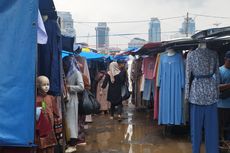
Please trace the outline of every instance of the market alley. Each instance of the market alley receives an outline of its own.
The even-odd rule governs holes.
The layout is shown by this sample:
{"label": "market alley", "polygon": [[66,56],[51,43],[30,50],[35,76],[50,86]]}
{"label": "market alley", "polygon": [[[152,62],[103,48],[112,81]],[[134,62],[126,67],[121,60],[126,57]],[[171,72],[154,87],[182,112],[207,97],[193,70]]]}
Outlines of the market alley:
{"label": "market alley", "polygon": [[[77,153],[188,153],[192,152],[191,149],[191,145],[186,128],[182,127],[174,128],[176,127],[168,127],[158,126],[152,119],[152,112],[148,110],[137,110],[130,104],[124,107],[123,119],[120,123],[117,119],[111,120],[109,119],[109,115],[98,115],[94,116],[94,120],[92,124],[88,124],[88,129],[86,129],[87,136],[86,139],[87,145],[83,146],[77,146]],[[202,152],[204,152],[204,148],[202,145]]]}

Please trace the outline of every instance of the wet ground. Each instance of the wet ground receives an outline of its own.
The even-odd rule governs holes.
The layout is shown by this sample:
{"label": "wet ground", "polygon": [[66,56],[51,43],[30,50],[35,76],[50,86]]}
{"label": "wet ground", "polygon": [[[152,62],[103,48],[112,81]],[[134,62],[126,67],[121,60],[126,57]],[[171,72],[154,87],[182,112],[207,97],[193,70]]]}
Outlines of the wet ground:
{"label": "wet ground", "polygon": [[[87,145],[83,146],[78,146],[76,153],[191,153],[191,145],[188,132],[189,130],[184,127],[172,127],[158,126],[156,122],[153,121],[152,116],[152,112],[146,109],[140,110],[136,110],[130,103],[129,106],[124,107],[123,119],[120,123],[117,119],[111,120],[108,115],[99,115],[93,116],[93,123],[89,124],[86,130],[87,135],[86,139]],[[204,153],[203,145],[201,153]]]}

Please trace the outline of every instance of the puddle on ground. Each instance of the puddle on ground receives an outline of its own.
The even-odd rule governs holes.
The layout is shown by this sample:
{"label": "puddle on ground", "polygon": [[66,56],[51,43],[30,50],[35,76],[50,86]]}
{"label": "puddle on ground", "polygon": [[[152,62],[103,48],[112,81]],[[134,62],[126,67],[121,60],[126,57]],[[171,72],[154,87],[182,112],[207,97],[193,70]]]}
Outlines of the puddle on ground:
{"label": "puddle on ground", "polygon": [[[137,111],[133,108],[128,107],[124,109],[124,117],[121,123],[117,119],[111,120],[109,119],[109,115],[97,115],[93,116],[93,123],[90,124],[86,130],[86,138],[87,146],[77,146],[77,153],[192,153],[191,144],[189,140],[188,134],[184,135],[171,135],[165,134],[165,130],[164,126],[158,126],[151,118],[152,112],[144,110],[140,111]],[[201,153],[204,153],[204,146],[202,146]]]}

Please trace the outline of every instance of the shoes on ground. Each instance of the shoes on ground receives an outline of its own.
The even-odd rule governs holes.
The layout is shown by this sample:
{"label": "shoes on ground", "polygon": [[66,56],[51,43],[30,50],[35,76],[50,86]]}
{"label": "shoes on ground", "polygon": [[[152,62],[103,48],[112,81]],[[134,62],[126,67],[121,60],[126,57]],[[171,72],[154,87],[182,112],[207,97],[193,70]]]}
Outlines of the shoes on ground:
{"label": "shoes on ground", "polygon": [[85,122],[88,123],[92,123],[93,122],[92,117],[92,115],[86,115]]}
{"label": "shoes on ground", "polygon": [[76,151],[77,150],[75,146],[69,146],[65,151],[65,153],[72,153]]}
{"label": "shoes on ground", "polygon": [[122,119],[121,115],[118,115],[118,121],[121,121]]}

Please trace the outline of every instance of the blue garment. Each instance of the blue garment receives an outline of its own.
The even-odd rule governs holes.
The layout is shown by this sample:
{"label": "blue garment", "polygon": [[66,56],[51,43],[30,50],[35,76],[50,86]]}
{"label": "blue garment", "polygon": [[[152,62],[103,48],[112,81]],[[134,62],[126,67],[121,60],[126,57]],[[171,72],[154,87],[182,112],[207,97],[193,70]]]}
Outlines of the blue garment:
{"label": "blue garment", "polygon": [[62,50],[61,43],[61,34],[60,29],[56,21],[57,20],[48,20],[44,22],[46,30],[48,37],[48,39],[47,44],[42,45],[38,45],[38,75],[44,75],[48,77],[50,81],[50,87],[49,94],[56,96],[61,95],[61,89],[60,70],[61,64],[60,66],[61,60],[61,48]]}
{"label": "blue garment", "polygon": [[217,153],[219,152],[218,148],[219,144],[218,139],[219,141],[218,132],[218,128],[217,109],[217,104],[215,103],[211,105],[202,105],[190,104],[191,133],[192,149],[192,153],[200,153],[200,148],[202,140],[202,130],[204,126],[204,129],[205,139],[206,153]]}
{"label": "blue garment", "polygon": [[185,77],[184,73],[184,62],[181,54],[180,53],[176,53],[176,54],[172,56],[168,56],[167,54],[161,54],[160,59],[158,78],[158,86],[160,87],[159,106],[159,115],[158,124],[170,124],[179,125],[183,123],[183,91],[185,83],[184,82]]}
{"label": "blue garment", "polygon": [[57,16],[58,18],[55,6],[53,0],[39,0],[39,8],[41,12],[42,17],[44,15],[48,15],[48,18],[51,19],[57,20]]}
{"label": "blue garment", "polygon": [[[229,84],[230,82],[230,69],[226,68],[224,65],[219,68],[220,76],[220,84]],[[221,108],[230,108],[230,96],[229,98],[223,99],[219,99],[218,103],[218,107]]]}
{"label": "blue garment", "polygon": [[151,92],[153,96],[154,94],[154,80],[152,79],[145,79],[144,86],[143,96],[143,100],[145,100],[149,101],[151,96]]}

